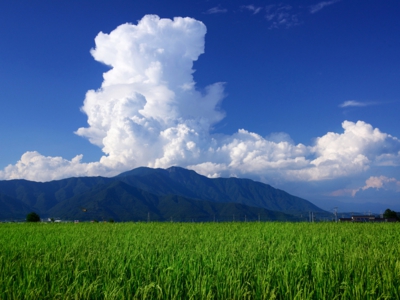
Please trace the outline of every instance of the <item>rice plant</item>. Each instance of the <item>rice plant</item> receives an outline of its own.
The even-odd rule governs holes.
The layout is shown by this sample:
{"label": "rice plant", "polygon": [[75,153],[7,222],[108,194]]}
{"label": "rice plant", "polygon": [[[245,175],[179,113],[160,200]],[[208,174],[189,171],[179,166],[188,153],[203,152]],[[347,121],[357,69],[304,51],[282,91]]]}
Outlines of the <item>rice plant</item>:
{"label": "rice plant", "polygon": [[27,224],[0,224],[0,299],[400,299],[400,224],[347,224],[325,223],[125,223]]}

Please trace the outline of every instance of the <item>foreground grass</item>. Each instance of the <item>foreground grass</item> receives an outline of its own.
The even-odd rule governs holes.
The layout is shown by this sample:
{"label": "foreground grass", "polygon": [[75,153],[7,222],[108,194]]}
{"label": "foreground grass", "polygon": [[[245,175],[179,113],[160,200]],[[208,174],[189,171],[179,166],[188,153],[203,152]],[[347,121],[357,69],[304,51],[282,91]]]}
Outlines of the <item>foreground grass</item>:
{"label": "foreground grass", "polygon": [[400,299],[400,224],[268,223],[131,223],[99,224],[81,223],[72,224],[0,224],[0,299],[255,299]]}

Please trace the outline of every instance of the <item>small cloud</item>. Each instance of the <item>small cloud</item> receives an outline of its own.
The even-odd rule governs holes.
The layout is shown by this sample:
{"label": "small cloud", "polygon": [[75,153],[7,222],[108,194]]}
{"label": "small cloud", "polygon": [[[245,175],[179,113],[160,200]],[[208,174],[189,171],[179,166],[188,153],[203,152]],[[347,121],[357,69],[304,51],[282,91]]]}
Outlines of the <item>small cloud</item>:
{"label": "small cloud", "polygon": [[360,191],[364,191],[368,189],[372,189],[381,190],[379,189],[389,190],[397,192],[400,192],[400,181],[395,178],[389,178],[385,176],[380,176],[378,177],[372,176],[365,181],[365,185],[361,187],[353,189],[343,189],[334,191],[329,194],[330,196],[337,197],[350,195],[353,197]]}
{"label": "small cloud", "polygon": [[224,8],[220,8],[220,6],[216,6],[216,7],[211,8],[206,11],[205,14],[214,14],[223,13],[227,13],[228,10]]}
{"label": "small cloud", "polygon": [[[253,15],[259,14],[260,12],[265,11],[265,18],[270,24],[269,29],[288,28],[303,24],[303,20],[302,19],[310,13],[313,14],[319,11],[325,7],[334,4],[342,0],[328,0],[326,1],[322,1],[314,5],[309,6],[295,5],[291,5],[281,2],[269,4],[264,7],[257,6],[253,4],[248,5],[244,5],[240,7],[242,11],[246,10],[252,12]],[[218,6],[211,9],[206,13],[219,13],[222,9]]]}
{"label": "small cloud", "polygon": [[264,8],[260,7],[255,7],[255,6],[251,4],[252,5],[242,6],[243,9],[246,9],[254,13],[253,14],[253,15],[257,14]]}
{"label": "small cloud", "polygon": [[354,194],[354,190],[350,189],[340,189],[342,190],[337,190],[332,192],[329,194],[327,195],[335,197],[340,197],[349,195],[353,195]]}
{"label": "small cloud", "polygon": [[346,107],[363,107],[373,105],[377,104],[374,102],[361,102],[354,100],[348,100],[339,105],[339,107],[345,108]]}
{"label": "small cloud", "polygon": [[330,1],[323,1],[309,7],[311,15],[323,9],[324,7],[329,6],[338,2],[342,0],[332,0]]}
{"label": "small cloud", "polygon": [[272,4],[265,7],[266,13],[265,17],[267,21],[271,23],[269,29],[273,29],[283,27],[289,28],[300,24],[298,17],[298,14],[294,12],[293,7],[289,5],[285,5],[281,4],[277,5]]}
{"label": "small cloud", "polygon": [[301,7],[294,7],[294,6],[282,3],[277,4],[270,4],[263,7],[253,5],[253,4],[241,6],[241,10],[244,10],[252,12],[252,15],[260,14],[260,12],[265,12],[264,18],[270,25],[267,29],[290,28],[302,24],[299,18],[302,13],[301,11]]}
{"label": "small cloud", "polygon": [[370,178],[366,180],[366,183],[364,187],[362,187],[362,191],[370,188],[380,189],[391,190],[398,192],[400,192],[400,181],[395,178],[389,178],[385,176],[373,177],[372,175]]}

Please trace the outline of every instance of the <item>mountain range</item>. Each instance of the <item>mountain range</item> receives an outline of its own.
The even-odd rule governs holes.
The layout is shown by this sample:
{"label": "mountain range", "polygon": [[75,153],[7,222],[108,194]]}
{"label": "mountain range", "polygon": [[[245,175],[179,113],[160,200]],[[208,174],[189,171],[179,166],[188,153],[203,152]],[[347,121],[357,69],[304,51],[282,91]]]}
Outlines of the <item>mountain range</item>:
{"label": "mountain range", "polygon": [[310,211],[322,214],[326,212],[305,199],[297,197],[263,183],[248,179],[230,178],[208,178],[193,171],[178,167],[173,167],[166,169],[156,169],[141,167],[110,178],[102,177],[77,177],[47,182],[38,182],[23,180],[12,180],[0,181],[0,220],[20,220],[25,218],[27,213],[33,211],[37,213],[43,218],[58,218],[66,220],[92,220],[139,221],[238,221],[269,220],[296,221],[307,218]]}

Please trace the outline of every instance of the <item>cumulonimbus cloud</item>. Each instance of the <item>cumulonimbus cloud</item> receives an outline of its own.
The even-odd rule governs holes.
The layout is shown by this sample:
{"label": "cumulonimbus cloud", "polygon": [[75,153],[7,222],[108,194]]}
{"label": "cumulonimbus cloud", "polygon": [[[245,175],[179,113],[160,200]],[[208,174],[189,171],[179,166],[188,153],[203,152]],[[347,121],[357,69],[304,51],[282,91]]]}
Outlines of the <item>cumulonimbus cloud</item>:
{"label": "cumulonimbus cloud", "polygon": [[242,176],[300,181],[326,180],[363,172],[373,164],[395,165],[400,163],[400,143],[398,139],[364,122],[343,122],[343,133],[330,132],[316,139],[313,145],[295,144],[287,134],[277,134],[267,137],[242,129],[231,135],[211,135],[212,126],[223,119],[226,114],[219,108],[224,96],[224,83],[215,83],[201,90],[197,89],[193,76],[193,64],[204,51],[206,28],[202,22],[189,18],[162,19],[154,15],[147,15],[136,24],[124,24],[109,33],[99,33],[95,39],[95,47],[91,52],[94,59],[111,67],[103,76],[104,80],[99,90],[88,90],[81,111],[87,115],[88,126],[77,129],[76,134],[88,139],[91,143],[101,148],[104,154],[98,162],[83,163],[81,154],[70,160],[59,157],[47,157],[33,151],[25,153],[16,164],[8,166],[0,172],[0,179],[24,178],[31,180],[44,181],[74,176],[92,176],[97,175],[110,176],[126,170],[141,166],[166,168],[175,165],[189,168],[211,177],[220,176]]}

